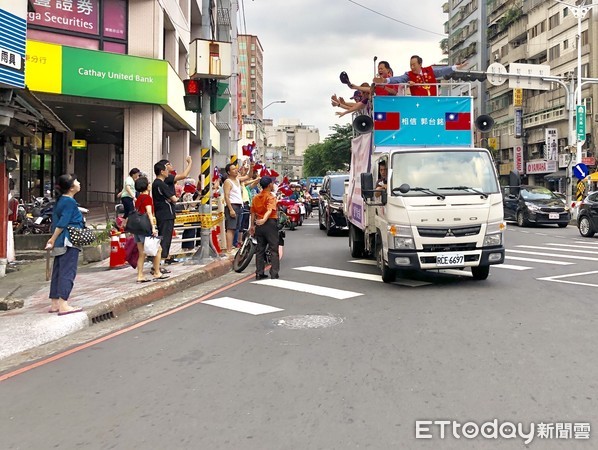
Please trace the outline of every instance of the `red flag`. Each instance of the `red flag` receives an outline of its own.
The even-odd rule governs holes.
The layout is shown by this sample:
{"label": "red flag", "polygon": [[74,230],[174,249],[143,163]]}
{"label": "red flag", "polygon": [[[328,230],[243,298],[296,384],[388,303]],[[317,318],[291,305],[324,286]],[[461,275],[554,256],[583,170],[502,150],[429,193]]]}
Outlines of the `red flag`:
{"label": "red flag", "polygon": [[384,130],[391,131],[400,129],[400,112],[375,112],[374,117],[374,130]]}
{"label": "red flag", "polygon": [[285,176],[282,181],[283,184],[287,185],[289,184],[289,180],[288,176]]}
{"label": "red flag", "polygon": [[250,157],[251,155],[251,150],[248,145],[243,145],[242,148],[242,152],[243,156],[247,156]]}
{"label": "red flag", "polygon": [[467,131],[471,130],[471,117],[470,113],[466,112],[462,112],[458,113],[445,113],[445,129],[455,131]]}

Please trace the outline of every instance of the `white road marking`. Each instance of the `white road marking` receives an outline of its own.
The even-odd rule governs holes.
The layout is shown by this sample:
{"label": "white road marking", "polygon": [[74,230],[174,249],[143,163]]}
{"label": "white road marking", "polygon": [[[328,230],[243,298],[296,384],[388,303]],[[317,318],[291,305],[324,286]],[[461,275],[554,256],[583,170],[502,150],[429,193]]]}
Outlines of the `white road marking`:
{"label": "white road marking", "polygon": [[579,253],[596,254],[596,250],[586,250],[566,249],[562,249],[551,247],[532,246],[528,245],[518,245],[517,248],[528,248],[538,250],[554,250],[558,251],[561,250],[574,253]]}
{"label": "white road marking", "polygon": [[532,269],[531,267],[514,265],[504,264],[500,264],[496,265],[493,265],[493,267],[495,267],[505,269],[522,271],[524,270],[528,270]]}
{"label": "white road marking", "polygon": [[578,285],[585,286],[594,287],[598,287],[598,284],[570,281],[564,280],[564,278],[568,278],[587,275],[591,275],[598,274],[598,271],[593,271],[591,272],[587,272],[570,274],[553,276],[549,277],[537,278],[537,280],[544,281],[558,282],[561,283]]}
{"label": "white road marking", "polygon": [[[555,261],[551,260],[537,259],[533,258],[529,258],[510,256],[506,255],[504,259],[516,260],[532,262],[537,262],[546,264],[561,265],[575,265],[575,263],[571,262]],[[511,250],[506,250],[509,251]]]}
{"label": "white road marking", "polygon": [[376,261],[375,260],[365,259],[360,259],[356,260],[351,260],[347,262],[353,263],[366,265],[370,265],[374,266],[376,265]]}
{"label": "white road marking", "polygon": [[580,248],[594,248],[598,245],[594,244],[584,245],[586,243],[580,242],[580,244],[574,245],[569,244],[551,243],[545,244],[548,245],[558,247],[572,247],[577,249]]}
{"label": "white road marking", "polygon": [[279,279],[266,279],[252,282],[252,284],[257,284],[275,287],[313,294],[339,299],[347,299],[363,295],[365,294],[350,291],[324,287],[315,285]]}
{"label": "white road marking", "polygon": [[253,315],[258,315],[282,311],[283,309],[278,308],[267,305],[251,302],[230,297],[223,297],[204,301],[202,304],[206,304],[222,308],[236,311],[246,313]]}
{"label": "white road marking", "polygon": [[359,279],[371,281],[382,282],[381,276],[377,274],[368,274],[362,273],[329,268],[313,266],[306,266],[302,267],[297,267],[293,269],[298,270],[309,272],[326,275],[330,275],[348,278]]}
{"label": "white road marking", "polygon": [[510,249],[509,252],[512,253],[516,253],[530,255],[545,256],[561,258],[572,258],[580,260],[594,261],[598,261],[598,258],[594,258],[585,256],[572,255],[558,254],[540,252],[536,252]]}

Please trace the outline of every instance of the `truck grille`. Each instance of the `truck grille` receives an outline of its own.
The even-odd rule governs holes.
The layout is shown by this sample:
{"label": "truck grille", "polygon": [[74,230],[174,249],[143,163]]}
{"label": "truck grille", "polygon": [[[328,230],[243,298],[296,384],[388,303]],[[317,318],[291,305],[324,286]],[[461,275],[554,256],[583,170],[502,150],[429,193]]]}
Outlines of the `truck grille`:
{"label": "truck grille", "polygon": [[423,252],[449,252],[468,251],[476,249],[476,243],[475,242],[471,243],[446,244],[423,244]]}
{"label": "truck grille", "polygon": [[452,237],[456,237],[473,236],[479,234],[481,229],[480,224],[475,226],[457,227],[418,227],[418,232],[421,237],[433,237],[437,238]]}

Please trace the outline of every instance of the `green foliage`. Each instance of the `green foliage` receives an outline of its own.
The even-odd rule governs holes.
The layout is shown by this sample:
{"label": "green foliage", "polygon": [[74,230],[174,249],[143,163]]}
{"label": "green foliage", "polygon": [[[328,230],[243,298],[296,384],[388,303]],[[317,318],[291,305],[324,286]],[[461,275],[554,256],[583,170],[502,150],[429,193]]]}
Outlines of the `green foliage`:
{"label": "green foliage", "polygon": [[353,136],[353,131],[351,123],[346,125],[334,125],[331,129],[335,132],[327,137],[322,143],[314,144],[308,147],[304,154],[304,163],[303,172],[305,177],[316,176],[324,176],[327,171],[346,171],[350,163],[351,153],[351,140]]}
{"label": "green foliage", "polygon": [[105,242],[109,242],[111,237],[111,231],[116,225],[114,221],[110,221],[106,223],[105,228],[99,228],[99,225],[90,225],[94,230],[96,237],[95,241],[90,245],[97,245]]}

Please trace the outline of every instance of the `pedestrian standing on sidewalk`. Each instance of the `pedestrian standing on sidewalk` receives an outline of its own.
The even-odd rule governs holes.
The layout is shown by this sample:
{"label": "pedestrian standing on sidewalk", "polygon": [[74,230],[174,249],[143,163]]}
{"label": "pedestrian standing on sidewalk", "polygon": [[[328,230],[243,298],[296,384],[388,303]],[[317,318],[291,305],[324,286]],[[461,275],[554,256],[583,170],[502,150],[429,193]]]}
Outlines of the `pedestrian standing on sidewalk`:
{"label": "pedestrian standing on sidewalk", "polygon": [[265,176],[260,179],[260,184],[262,191],[253,198],[251,209],[251,221],[250,234],[255,235],[257,240],[256,261],[256,279],[259,280],[267,277],[264,272],[265,268],[265,257],[266,247],[269,246],[271,255],[271,262],[270,275],[272,279],[279,279],[279,240],[276,197],[271,193],[274,185],[272,178]]}
{"label": "pedestrian standing on sidewalk", "polygon": [[228,255],[232,255],[234,251],[233,246],[234,235],[238,225],[238,221],[241,220],[242,207],[243,201],[242,197],[241,184],[238,178],[238,168],[236,164],[229,163],[224,167],[227,174],[227,178],[224,182],[223,187],[225,206],[225,216],[226,238],[227,251]]}
{"label": "pedestrian standing on sidewalk", "polygon": [[[154,206],[152,198],[150,195],[150,183],[146,177],[140,177],[135,182],[135,190],[140,193],[135,202],[135,209],[141,214],[147,214],[152,227],[152,231],[151,236],[158,237],[158,231],[154,215]],[[146,279],[143,273],[143,267],[146,256],[144,249],[145,238],[150,235],[141,235],[135,234],[134,238],[137,245],[139,255],[137,265],[137,283],[142,283],[151,281],[150,279]],[[161,248],[153,258],[153,266],[151,271],[154,281],[161,280],[169,278],[169,276],[160,273]]]}
{"label": "pedestrian standing on sidewalk", "polygon": [[83,217],[74,198],[80,190],[80,184],[75,175],[64,174],[57,179],[56,189],[58,197],[53,210],[52,221],[52,235],[45,246],[46,250],[51,250],[54,257],[49,296],[51,302],[50,313],[57,313],[61,316],[82,311],[82,308],[73,307],[67,303],[74,285],[74,281],[77,273],[78,260],[80,249],[74,246],[69,240],[70,236],[67,227],[84,228]]}
{"label": "pedestrian standing on sidewalk", "polygon": [[136,196],[135,191],[135,182],[140,176],[141,171],[137,168],[134,168],[129,171],[129,175],[125,181],[123,190],[119,193],[124,210],[123,218],[125,221],[123,227],[126,225],[126,220],[128,216],[135,208],[134,204]]}
{"label": "pedestrian standing on sidewalk", "polygon": [[[170,249],[172,238],[172,233],[174,229],[174,218],[176,214],[174,204],[177,203],[179,196],[177,197],[175,185],[178,181],[183,180],[188,177],[191,171],[192,161],[191,156],[187,156],[186,161],[187,165],[182,173],[177,173],[170,161],[165,159],[161,160],[154,166],[154,171],[156,175],[157,179],[152,185],[152,196],[154,199],[154,206],[156,209],[156,217],[158,221],[158,227],[162,241],[162,258],[168,263],[173,262],[169,257]],[[162,164],[166,170],[166,174],[163,178],[162,188],[165,184],[171,193],[168,197],[168,201],[171,203],[172,215],[172,225],[170,229],[170,236],[166,236],[162,233],[168,231],[162,226],[170,226],[170,224],[161,219],[158,213],[159,208],[156,199],[156,182],[159,177],[156,168],[157,164]],[[162,268],[161,273],[171,273],[166,269]]]}

